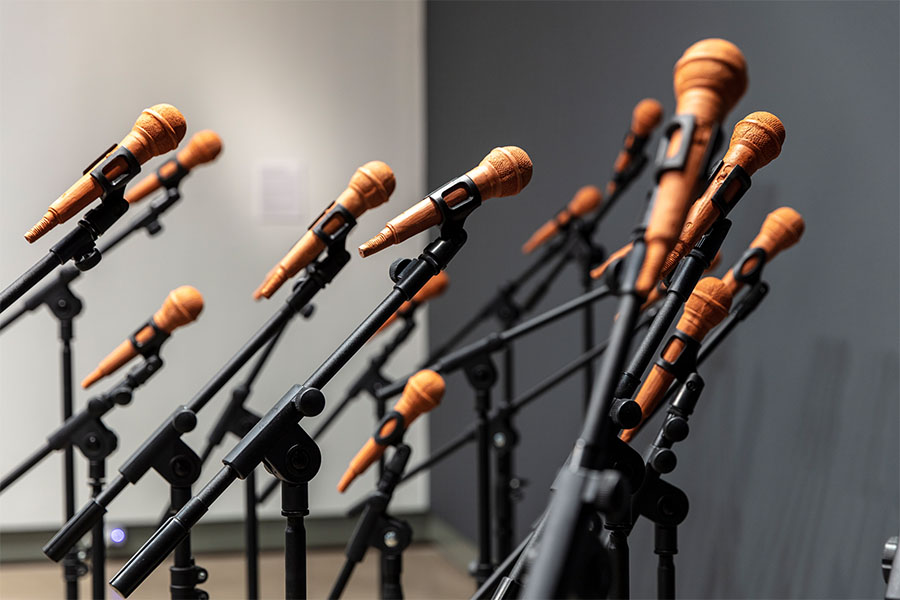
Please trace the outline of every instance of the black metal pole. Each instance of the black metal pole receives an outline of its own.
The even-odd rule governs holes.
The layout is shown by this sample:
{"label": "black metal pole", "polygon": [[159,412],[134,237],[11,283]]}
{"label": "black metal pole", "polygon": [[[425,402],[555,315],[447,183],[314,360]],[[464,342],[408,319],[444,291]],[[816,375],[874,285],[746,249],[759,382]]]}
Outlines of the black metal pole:
{"label": "black metal pole", "polygon": [[[59,319],[59,336],[61,344],[62,419],[63,423],[73,415],[73,375],[71,341],[73,337],[73,323],[71,319]],[[64,448],[63,461],[64,487],[64,511],[66,522],[73,517],[75,511],[74,450],[73,445],[69,444]],[[63,568],[66,590],[66,598],[70,600],[77,600],[79,595],[78,584],[79,573],[82,569],[76,547],[71,547],[63,560]]]}
{"label": "black metal pole", "polygon": [[674,554],[677,554],[677,526],[664,526],[657,523],[655,527],[655,546],[654,551],[658,556],[657,579],[657,596],[659,600],[675,600],[675,573]]}
{"label": "black metal pole", "polygon": [[290,600],[299,600],[307,597],[306,533],[303,518],[309,514],[308,483],[303,483],[298,485],[282,482],[282,515],[286,517],[285,540],[285,599]]}
{"label": "black metal pole", "polygon": [[58,258],[53,253],[49,253],[17,279],[8,287],[0,293],[0,314],[4,311],[36,284],[61,264]]}
{"label": "black metal pole", "polygon": [[244,483],[245,491],[245,518],[244,529],[245,537],[246,585],[248,600],[258,600],[259,596],[259,538],[256,496],[256,479],[255,471],[248,475]]}
{"label": "black metal pole", "polygon": [[[92,590],[92,596],[94,600],[103,600],[106,596],[105,560],[106,556],[105,525],[102,517],[92,530],[91,558]],[[105,458],[89,461],[89,472],[91,492],[94,499],[102,490],[106,474]]]}
{"label": "black metal pole", "polygon": [[492,546],[490,487],[490,437],[489,414],[491,401],[489,388],[476,390],[475,407],[478,418],[478,426],[476,435],[477,453],[478,541],[479,553],[473,574],[479,587],[483,584],[493,571]]}

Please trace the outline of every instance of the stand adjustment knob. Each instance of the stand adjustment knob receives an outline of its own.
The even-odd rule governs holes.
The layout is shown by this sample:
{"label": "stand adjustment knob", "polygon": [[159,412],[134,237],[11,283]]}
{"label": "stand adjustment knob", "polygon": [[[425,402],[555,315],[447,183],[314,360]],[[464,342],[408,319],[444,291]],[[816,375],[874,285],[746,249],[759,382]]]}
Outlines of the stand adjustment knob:
{"label": "stand adjustment knob", "polygon": [[610,411],[610,416],[616,425],[622,429],[630,429],[636,427],[641,421],[642,417],[642,413],[640,405],[632,399],[626,398],[620,398],[615,400]]}
{"label": "stand adjustment knob", "polygon": [[100,262],[102,257],[100,251],[94,247],[91,251],[84,255],[75,259],[74,262],[75,267],[80,271],[84,272],[89,270],[96,266]]}
{"label": "stand adjustment knob", "polygon": [[650,464],[659,474],[666,474],[672,472],[677,465],[677,458],[675,453],[671,449],[665,448],[657,448],[650,459]]}
{"label": "stand adjustment knob", "polygon": [[666,439],[672,442],[680,442],[687,438],[689,431],[689,426],[687,420],[680,416],[670,416],[665,423],[663,427],[663,434]]}

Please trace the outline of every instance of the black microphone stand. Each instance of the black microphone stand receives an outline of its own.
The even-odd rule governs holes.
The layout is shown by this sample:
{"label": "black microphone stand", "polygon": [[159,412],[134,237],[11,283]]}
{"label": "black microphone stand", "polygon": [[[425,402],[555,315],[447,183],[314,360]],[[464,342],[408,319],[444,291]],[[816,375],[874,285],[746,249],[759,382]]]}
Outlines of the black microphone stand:
{"label": "black microphone stand", "polygon": [[[426,247],[418,258],[397,260],[391,267],[391,278],[395,283],[394,289],[303,384],[293,386],[222,461],[225,465],[202,490],[146,542],[111,581],[114,588],[127,597],[157,567],[207,511],[214,501],[238,478],[245,478],[263,460],[270,471],[285,482],[282,488],[282,514],[287,517],[285,541],[285,586],[287,599],[306,597],[305,533],[302,519],[308,512],[307,483],[319,468],[321,458],[317,446],[298,424],[302,418],[319,415],[324,408],[324,395],[320,391],[405,301],[409,300],[458,253],[467,239],[463,226],[466,217],[482,203],[480,193],[472,180],[465,174],[428,195],[442,215],[441,235]],[[448,193],[465,189],[467,197],[451,208],[444,199]]]}
{"label": "black microphone stand", "polygon": [[[124,379],[109,391],[89,400],[85,408],[78,413],[69,417],[64,423],[48,436],[46,443],[25,460],[0,482],[0,492],[4,491],[39,463],[54,450],[70,450],[76,445],[89,462],[89,484],[93,498],[102,491],[105,475],[106,459],[117,447],[117,436],[102,423],[102,417],[116,406],[129,404],[133,398],[133,392],[164,365],[158,355],[159,341],[146,354],[144,363],[130,370]],[[105,571],[105,537],[104,524],[102,519],[93,527],[91,550],[92,598],[104,599],[106,590]]]}
{"label": "black microphone stand", "polygon": [[[60,268],[56,278],[36,290],[22,302],[20,307],[0,323],[0,332],[26,314],[45,304],[59,323],[59,332],[61,359],[62,414],[64,423],[73,414],[72,341],[74,334],[74,319],[83,309],[83,301],[71,290],[70,285],[84,272],[77,263]],[[166,192],[164,196],[151,202],[149,207],[124,230],[115,234],[109,242],[96,249],[97,255],[102,256],[139,230],[145,229],[152,237],[163,230],[158,218],[181,198],[178,184],[187,172],[176,160],[176,170],[167,177],[158,171],[157,175]],[[73,547],[63,560],[64,579],[66,583],[66,597],[73,600],[78,598],[77,579],[87,573],[86,565],[78,557],[78,550]],[[64,512],[67,520],[73,517],[75,510],[74,457],[72,446],[64,448]]]}
{"label": "black microphone stand", "polygon": [[[344,247],[345,237],[356,221],[349,212],[338,206],[332,214],[321,221],[313,230],[325,243],[328,250],[325,257],[307,267],[306,274],[296,285],[284,304],[213,377],[194,397],[188,405],[177,408],[119,469],[120,475],[99,495],[82,508],[43,548],[44,553],[53,560],[59,560],[67,550],[81,538],[106,511],[106,507],[131,483],[137,483],[150,468],[154,468],[165,478],[177,478],[177,491],[173,486],[172,505],[179,507],[190,499],[189,478],[199,476],[200,458],[181,441],[180,436],[196,428],[197,414],[257,351],[264,345],[323,288],[333,279],[350,258]],[[180,546],[181,550],[175,556],[179,566],[177,586],[173,586],[173,594],[191,594],[192,583],[203,582],[206,573],[189,567],[189,546]],[[169,464],[160,464],[158,457],[173,453],[178,449],[177,473],[172,470]],[[339,227],[331,234],[325,233],[324,226],[336,217],[342,220]]]}
{"label": "black microphone stand", "polygon": [[381,444],[395,446],[395,451],[382,472],[375,491],[349,511],[350,516],[359,515],[357,523],[345,550],[346,561],[328,596],[329,600],[337,600],[341,596],[355,566],[363,560],[369,546],[379,550],[381,558],[380,595],[382,600],[403,600],[401,576],[402,570],[402,554],[412,541],[412,529],[408,522],[388,515],[387,509],[396,487],[400,482],[411,452],[410,447],[401,441],[405,432],[402,415],[392,411],[379,424],[375,432],[379,432],[388,421],[395,420],[396,426],[390,434],[383,437],[376,433],[376,441]]}

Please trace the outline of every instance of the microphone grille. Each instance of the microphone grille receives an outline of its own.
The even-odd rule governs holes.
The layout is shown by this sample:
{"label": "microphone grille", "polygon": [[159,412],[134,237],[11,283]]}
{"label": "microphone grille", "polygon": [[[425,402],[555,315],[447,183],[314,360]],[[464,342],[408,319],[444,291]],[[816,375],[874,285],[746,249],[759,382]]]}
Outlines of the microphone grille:
{"label": "microphone grille", "polygon": [[166,153],[175,149],[181,141],[186,133],[186,121],[180,110],[169,104],[158,104],[143,110],[133,127],[142,132],[151,145],[153,155],[157,156]]}
{"label": "microphone grille", "polygon": [[740,49],[732,43],[724,39],[710,38],[696,42],[688,48],[677,62],[674,69],[674,88],[676,97],[680,96],[686,91],[693,88],[707,88],[712,90],[723,99],[722,116],[731,110],[746,90],[748,84],[746,61]]}
{"label": "microphone grille", "polygon": [[396,182],[393,170],[385,163],[377,160],[368,162],[357,170],[351,178],[350,186],[357,190],[363,198],[368,210],[386,202],[395,190]]}
{"label": "microphone grille", "polygon": [[781,120],[773,114],[765,111],[758,111],[750,114],[736,124],[731,139],[731,146],[740,144],[754,149],[755,169],[761,168],[779,156],[785,139],[785,128]]}
{"label": "microphone grille", "polygon": [[632,124],[631,128],[634,133],[640,136],[647,136],[658,126],[662,118],[663,112],[663,108],[660,102],[651,98],[647,98],[642,100],[635,106],[632,117]]}
{"label": "microphone grille", "polygon": [[575,216],[584,216],[599,207],[602,202],[602,193],[597,187],[590,185],[582,187],[578,190],[568,206],[569,212]]}
{"label": "microphone grille", "polygon": [[496,147],[481,161],[480,165],[490,165],[499,176],[500,192],[498,196],[503,197],[518,194],[531,180],[533,168],[531,159],[524,150],[516,146]]}
{"label": "microphone grille", "polygon": [[164,315],[163,322],[157,321],[157,325],[170,332],[174,329],[194,321],[202,311],[204,304],[203,296],[194,286],[185,285],[172,290],[167,297],[161,310]]}
{"label": "microphone grille", "polygon": [[442,376],[435,371],[426,369],[418,372],[411,377],[407,383],[407,387],[411,389],[416,395],[419,401],[422,412],[427,412],[439,405],[445,392],[445,382]]}

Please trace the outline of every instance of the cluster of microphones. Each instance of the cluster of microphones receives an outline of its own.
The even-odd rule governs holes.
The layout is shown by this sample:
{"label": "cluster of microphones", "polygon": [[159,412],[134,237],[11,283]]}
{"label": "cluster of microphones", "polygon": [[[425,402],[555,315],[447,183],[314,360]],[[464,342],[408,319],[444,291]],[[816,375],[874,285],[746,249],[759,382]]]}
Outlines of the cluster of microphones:
{"label": "cluster of microphones", "polygon": [[[527,540],[501,541],[492,555],[490,540],[481,540],[476,598],[628,597],[627,535],[640,515],[653,521],[664,540],[679,519],[647,507],[680,498],[662,478],[675,467],[673,446],[687,437],[687,422],[702,388],[700,363],[759,303],[769,288],[761,278],[763,266],[802,237],[805,221],[792,207],[771,211],[747,250],[720,279],[710,274],[719,264],[732,213],[756,172],[780,156],[786,128],[775,114],[758,110],[737,121],[725,151],[721,128],[748,86],[745,57],[732,42],[707,38],[691,45],[674,65],[675,113],[663,130],[654,156],[649,140],[663,119],[663,106],[653,98],[639,101],[607,184],[580,186],[570,201],[524,243],[522,252],[541,266],[562,255],[574,261],[576,242],[600,249],[596,226],[648,165],[656,177],[631,231],[606,232],[601,240],[623,245],[613,252],[595,251],[583,266],[593,289],[557,310],[525,322],[521,305],[511,326],[470,346],[444,347],[442,356],[423,357],[422,370],[403,378],[388,378],[381,369],[413,328],[418,307],[448,289],[447,266],[466,241],[465,222],[484,200],[519,194],[532,180],[532,163],[526,151],[516,146],[495,147],[474,168],[446,183],[395,218],[357,250],[364,258],[433,228],[436,236],[419,256],[394,262],[383,290],[370,292],[384,299],[326,361],[259,416],[244,405],[252,383],[293,316],[310,317],[310,300],[332,282],[350,258],[344,240],[365,212],[387,202],[397,185],[391,167],[377,159],[362,165],[351,176],[347,186],[265,276],[251,296],[272,300],[280,290],[286,301],[192,398],[182,400],[139,448],[43,548],[48,557],[60,561],[98,524],[115,496],[153,469],[175,489],[164,523],[110,582],[126,598],[174,551],[171,597],[204,597],[197,585],[207,577],[193,562],[187,541],[192,527],[234,480],[247,480],[261,462],[280,484],[286,519],[286,597],[304,597],[307,573],[296,532],[309,508],[304,495],[322,462],[315,441],[325,426],[311,436],[304,430],[327,406],[322,389],[363,345],[387,342],[330,421],[358,394],[366,391],[381,402],[380,420],[336,484],[340,492],[378,463],[378,486],[364,502],[345,567],[330,597],[337,597],[367,547],[379,548],[388,572],[404,530],[388,513],[394,488],[403,482],[410,449],[427,456],[428,448],[408,448],[402,436],[418,417],[439,407],[445,391],[444,376],[458,367],[477,380],[470,358],[504,349],[514,339],[605,296],[620,298],[605,344],[563,375],[585,367],[592,377],[586,405],[570,407],[583,428],[553,488],[545,511]],[[128,230],[152,229],[180,195],[179,182],[196,167],[215,161],[223,145],[214,131],[200,131],[155,173],[129,186],[146,161],[177,149],[186,133],[185,117],[173,106],[160,103],[143,111],[126,137],[92,164],[24,236],[30,244],[93,206],[41,260],[1,293],[0,311],[21,303],[17,316],[38,305],[27,293],[59,266],[66,283],[101,263],[100,257],[127,236],[99,248],[97,242],[128,209],[157,193],[162,194]],[[157,310],[80,381],[85,390],[132,364],[126,375],[53,432],[44,446],[0,484],[2,492],[51,451],[73,446],[83,450],[84,431],[100,427],[103,414],[127,400],[160,369],[162,343],[178,328],[197,320],[205,303],[200,291],[186,284],[171,291]],[[204,452],[187,447],[180,437],[198,426],[200,410],[255,356],[259,363],[223,412]],[[202,490],[193,490],[203,463],[228,432],[240,440],[224,458],[222,470]],[[660,551],[660,598],[674,594],[674,550]],[[637,452],[635,436],[657,412],[666,412],[660,431],[644,453]],[[491,432],[491,424],[507,422],[519,407],[508,403],[504,413],[481,414],[477,436]],[[398,573],[382,573],[382,597],[402,597]],[[384,404],[391,385],[403,393],[390,409]],[[497,531],[486,513],[484,536]]]}

